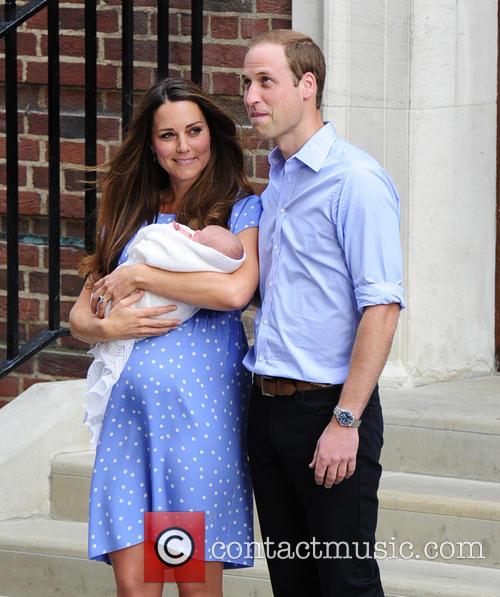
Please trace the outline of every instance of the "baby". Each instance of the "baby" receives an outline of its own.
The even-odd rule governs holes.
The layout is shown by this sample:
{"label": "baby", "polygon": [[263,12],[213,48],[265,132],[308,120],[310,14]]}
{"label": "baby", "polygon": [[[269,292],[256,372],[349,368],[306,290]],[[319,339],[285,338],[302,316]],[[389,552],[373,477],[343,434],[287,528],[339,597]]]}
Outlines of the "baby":
{"label": "baby", "polygon": [[[221,226],[215,225],[209,225],[200,230],[194,230],[176,222],[168,224],[155,224],[142,228],[128,250],[129,257],[123,266],[139,263],[146,263],[155,267],[172,271],[217,271],[229,273],[238,268],[244,258],[244,251],[242,243],[237,236]],[[147,291],[141,300],[134,304],[134,308],[144,308],[157,307],[173,304],[177,306],[176,310],[159,316],[159,318],[187,320],[199,309],[191,305],[170,300]],[[204,260],[195,262],[194,257],[200,257],[201,252]],[[181,236],[184,242],[178,242],[177,233]],[[151,246],[155,241],[157,246],[155,251]],[[186,243],[186,239],[198,244]],[[145,249],[150,254],[144,255]],[[156,238],[160,233],[162,238]],[[191,262],[192,267],[188,267]]]}
{"label": "baby", "polygon": [[[194,230],[175,222],[167,224],[152,224],[141,228],[128,248],[128,258],[120,267],[141,263],[162,269],[184,272],[207,271],[230,273],[239,268],[245,260],[244,248],[240,240],[228,230],[220,226],[210,225],[200,230]],[[97,344],[88,352],[95,357],[87,373],[86,411],[84,421],[92,433],[91,446],[96,447],[107,403],[113,386],[118,380],[129,357],[135,341],[128,339],[117,340]],[[174,301],[145,291],[141,300],[134,304],[135,308],[157,307],[172,304],[177,306],[177,310],[158,316],[164,318],[174,318],[184,322],[198,311],[199,307]],[[112,306],[108,302],[106,315]]]}
{"label": "baby", "polygon": [[227,229],[217,225],[209,225],[202,229],[194,231],[182,226],[178,223],[174,221],[173,225],[174,229],[193,241],[212,248],[233,259],[242,259],[244,252],[243,246],[239,238]]}

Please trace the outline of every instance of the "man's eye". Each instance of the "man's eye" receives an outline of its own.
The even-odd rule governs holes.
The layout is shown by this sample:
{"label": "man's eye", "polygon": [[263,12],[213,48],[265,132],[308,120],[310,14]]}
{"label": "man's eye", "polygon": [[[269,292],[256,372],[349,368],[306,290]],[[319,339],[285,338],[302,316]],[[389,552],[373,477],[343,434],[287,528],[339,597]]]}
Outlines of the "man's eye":
{"label": "man's eye", "polygon": [[245,78],[243,80],[243,86],[246,88],[250,85],[251,81],[249,79]]}

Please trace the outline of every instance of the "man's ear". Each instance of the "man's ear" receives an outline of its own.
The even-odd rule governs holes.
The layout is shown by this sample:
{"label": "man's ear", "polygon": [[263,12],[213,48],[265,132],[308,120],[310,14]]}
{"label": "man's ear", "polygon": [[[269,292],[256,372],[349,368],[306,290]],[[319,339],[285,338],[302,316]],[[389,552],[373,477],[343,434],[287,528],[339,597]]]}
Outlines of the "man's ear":
{"label": "man's ear", "polygon": [[310,72],[306,72],[302,77],[300,82],[302,90],[302,96],[304,100],[309,100],[312,98],[314,98],[317,92],[317,85],[316,78],[314,74]]}

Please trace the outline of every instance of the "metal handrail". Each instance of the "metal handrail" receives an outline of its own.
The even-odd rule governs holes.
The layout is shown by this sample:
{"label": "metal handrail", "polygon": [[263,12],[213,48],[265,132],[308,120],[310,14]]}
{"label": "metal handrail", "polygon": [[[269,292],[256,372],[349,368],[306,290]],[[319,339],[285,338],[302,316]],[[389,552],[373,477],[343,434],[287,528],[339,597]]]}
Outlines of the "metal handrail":
{"label": "metal handrail", "polygon": [[[15,0],[7,0],[5,8],[6,22],[2,23],[0,30],[5,36],[6,87],[9,91],[6,95],[7,171],[7,357],[0,365],[0,377],[5,376],[48,344],[59,337],[68,334],[68,330],[60,326],[60,186],[59,177],[60,165],[59,38],[59,3],[55,0],[47,0],[27,3],[18,13]],[[18,227],[19,223],[18,158],[18,138],[17,59],[17,27],[44,7],[48,9],[48,122],[49,181],[48,198],[49,226],[48,242],[49,264],[48,329],[20,347],[19,342],[19,240]]]}
{"label": "metal handrail", "polygon": [[48,4],[48,0],[33,0],[16,10],[15,14],[13,16],[9,11],[14,7],[15,9],[15,3],[11,0],[7,0],[5,8],[6,8],[5,20],[0,22],[0,38],[2,38],[8,33],[15,30],[23,23],[42,9]]}
{"label": "metal handrail", "polygon": [[[0,378],[5,376],[57,338],[69,334],[68,329],[60,326],[60,246],[63,240],[60,236],[60,115],[59,62],[59,2],[55,0],[32,0],[17,9],[15,0],[7,0],[5,4],[5,20],[0,22],[0,38],[5,38],[6,87],[9,91],[6,96],[7,168],[7,357],[0,365]],[[17,96],[17,51],[16,34],[19,26],[46,6],[48,13],[48,38],[49,188],[48,192],[49,230],[48,239],[49,259],[48,329],[19,347],[19,241],[26,241],[26,235],[18,235],[19,222]],[[85,0],[85,166],[96,166],[97,128],[97,77],[96,0]],[[122,0],[122,129],[125,133],[133,112],[133,1]],[[191,79],[201,85],[202,74],[203,0],[191,0],[192,34]],[[91,253],[95,246],[96,199],[95,172],[89,169],[85,174],[85,249]],[[168,22],[169,0],[158,0],[158,77],[168,76]]]}

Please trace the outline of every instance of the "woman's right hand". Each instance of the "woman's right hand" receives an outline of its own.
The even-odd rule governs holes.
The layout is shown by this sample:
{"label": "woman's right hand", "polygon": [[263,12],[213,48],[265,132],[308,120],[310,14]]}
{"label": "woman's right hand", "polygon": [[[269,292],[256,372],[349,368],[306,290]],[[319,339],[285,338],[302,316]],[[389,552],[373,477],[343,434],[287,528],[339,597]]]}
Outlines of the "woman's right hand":
{"label": "woman's right hand", "polygon": [[174,311],[178,308],[174,305],[170,305],[159,307],[136,309],[132,305],[140,300],[144,295],[144,290],[138,290],[127,297],[121,300],[111,309],[109,314],[103,321],[103,325],[106,329],[106,335],[110,340],[117,339],[136,339],[165,334],[178,326],[182,321],[175,319],[156,318],[157,316]]}

